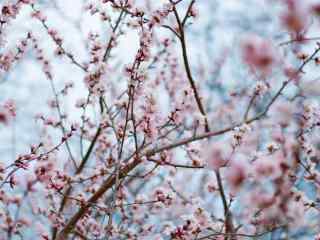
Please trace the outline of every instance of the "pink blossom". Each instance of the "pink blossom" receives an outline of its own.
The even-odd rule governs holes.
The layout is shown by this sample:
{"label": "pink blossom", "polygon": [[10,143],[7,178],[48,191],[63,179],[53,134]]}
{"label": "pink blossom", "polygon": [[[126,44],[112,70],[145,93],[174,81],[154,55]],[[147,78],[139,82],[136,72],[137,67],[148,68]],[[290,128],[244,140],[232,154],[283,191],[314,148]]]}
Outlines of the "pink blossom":
{"label": "pink blossom", "polygon": [[306,28],[308,21],[307,23],[307,18],[308,14],[306,6],[299,1],[295,0],[285,0],[285,2],[287,6],[287,11],[283,14],[282,19],[282,20],[284,24],[288,29],[288,30],[293,32],[297,34],[300,34]]}
{"label": "pink blossom", "polygon": [[229,183],[233,191],[238,191],[240,188],[244,183],[247,177],[247,175],[248,163],[243,158],[239,156],[238,159],[236,156],[230,163],[230,168],[229,168],[226,176]]}
{"label": "pink blossom", "polygon": [[269,40],[264,39],[258,36],[249,36],[242,44],[243,57],[244,61],[253,69],[256,69],[260,71],[264,74],[268,74],[271,70],[272,65],[276,62],[277,58],[276,57],[276,53],[274,49]]}
{"label": "pink blossom", "polygon": [[229,151],[228,147],[224,145],[221,143],[214,143],[211,148],[208,149],[207,162],[209,168],[213,170],[217,170],[222,167],[224,167],[227,163],[229,159],[228,158],[228,151]]}

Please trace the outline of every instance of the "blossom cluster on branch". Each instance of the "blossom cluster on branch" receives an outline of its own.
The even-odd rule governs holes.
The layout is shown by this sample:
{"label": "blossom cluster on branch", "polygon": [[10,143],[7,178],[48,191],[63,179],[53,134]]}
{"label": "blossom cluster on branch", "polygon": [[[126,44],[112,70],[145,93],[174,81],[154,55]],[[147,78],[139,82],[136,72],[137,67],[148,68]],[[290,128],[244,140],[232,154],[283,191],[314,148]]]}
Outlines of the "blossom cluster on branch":
{"label": "blossom cluster on branch", "polygon": [[[7,144],[18,145],[24,135],[33,136],[24,151],[10,154],[7,150],[0,160],[0,239],[41,239],[45,240],[88,239],[222,240],[249,239],[319,239],[320,225],[320,83],[314,76],[320,67],[320,38],[312,35],[320,25],[320,5],[312,1],[282,0],[276,3],[279,8],[273,16],[275,33],[269,36],[252,32],[237,37],[235,43],[220,52],[209,52],[215,42],[207,36],[215,24],[206,8],[219,6],[214,1],[190,0],[167,0],[154,2],[147,0],[107,0],[75,1],[82,14],[75,20],[66,14],[70,9],[60,1],[13,0],[0,2],[0,79],[0,85],[13,85],[9,77],[12,73],[21,71],[19,67],[29,62],[42,73],[32,76],[37,83],[43,82],[50,95],[32,88],[30,101],[38,95],[41,99],[38,106],[31,106],[33,118],[24,114],[29,102],[19,102],[14,92],[5,92],[10,98],[0,98],[0,132],[14,134],[2,134]],[[52,11],[46,11],[46,7],[59,13],[64,22],[71,20],[74,32],[66,33],[63,26],[56,23]],[[15,131],[25,124],[36,126],[39,131]],[[19,82],[14,88],[25,88],[24,75],[20,73],[16,77]],[[21,15],[35,27],[22,28]],[[19,29],[19,38],[11,41],[14,29]],[[199,31],[207,18],[210,25],[203,31]],[[273,1],[264,1],[265,7],[271,7]],[[279,42],[279,31],[287,41]],[[201,56],[210,55],[207,61]]]}

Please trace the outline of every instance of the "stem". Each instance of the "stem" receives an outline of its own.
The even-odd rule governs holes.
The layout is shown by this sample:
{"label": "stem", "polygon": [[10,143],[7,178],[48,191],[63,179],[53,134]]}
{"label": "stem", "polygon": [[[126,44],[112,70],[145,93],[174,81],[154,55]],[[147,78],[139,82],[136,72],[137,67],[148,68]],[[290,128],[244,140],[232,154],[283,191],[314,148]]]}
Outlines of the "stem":
{"label": "stem", "polygon": [[[210,132],[210,128],[208,122],[205,110],[201,101],[201,99],[197,90],[194,79],[193,79],[187,53],[186,41],[185,40],[184,26],[187,20],[189,11],[191,10],[193,3],[194,5],[194,0],[190,4],[183,20],[183,22],[181,22],[180,18],[175,6],[173,7],[173,11],[177,21],[179,28],[180,34],[180,38],[179,38],[181,45],[182,52],[184,64],[187,75],[191,88],[192,88],[197,105],[200,112],[203,116],[205,120],[205,132]],[[229,209],[226,198],[219,168],[215,173],[218,184],[220,196],[222,201],[223,206],[225,215],[225,221],[226,233],[233,233],[233,229],[232,216]]]}

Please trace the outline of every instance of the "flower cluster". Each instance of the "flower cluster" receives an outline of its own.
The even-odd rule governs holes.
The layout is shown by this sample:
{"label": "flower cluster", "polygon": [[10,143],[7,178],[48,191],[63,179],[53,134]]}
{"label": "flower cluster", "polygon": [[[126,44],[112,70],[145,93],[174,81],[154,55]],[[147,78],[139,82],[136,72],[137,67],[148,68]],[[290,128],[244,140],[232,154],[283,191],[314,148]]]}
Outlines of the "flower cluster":
{"label": "flower cluster", "polygon": [[[0,83],[2,88],[0,107],[1,156],[0,163],[0,239],[41,239],[45,240],[86,239],[174,240],[258,238],[267,234],[292,239],[298,234],[319,239],[320,159],[320,110],[316,85],[319,79],[312,79],[319,64],[320,45],[311,33],[319,24],[319,4],[291,0],[273,1],[272,15],[266,10],[263,16],[254,18],[258,27],[249,25],[244,36],[237,27],[224,21],[226,1],[171,0],[167,1],[131,0],[94,0],[75,3],[26,0],[13,0],[0,3]],[[229,33],[232,39],[241,39],[240,44],[220,38],[221,33]],[[255,10],[270,5],[268,1],[253,3]],[[246,21],[252,21],[245,14],[253,14],[251,4],[244,9],[251,9],[244,13]],[[238,66],[239,61],[244,61],[250,72]],[[211,14],[212,8],[218,13]]]}

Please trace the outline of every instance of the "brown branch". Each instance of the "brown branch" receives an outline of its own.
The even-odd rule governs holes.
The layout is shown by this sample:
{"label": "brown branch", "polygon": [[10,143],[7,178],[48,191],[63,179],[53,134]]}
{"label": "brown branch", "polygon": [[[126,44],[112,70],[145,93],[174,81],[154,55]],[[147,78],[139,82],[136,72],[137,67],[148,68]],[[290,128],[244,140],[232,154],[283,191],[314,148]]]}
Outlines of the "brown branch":
{"label": "brown branch", "polygon": [[278,45],[281,46],[282,46],[297,42],[297,43],[301,43],[302,44],[307,41],[316,41],[320,40],[320,37],[310,37],[310,38],[294,39],[283,42]]}
{"label": "brown branch", "polygon": [[193,5],[194,5],[195,1],[196,0],[192,0],[191,3],[190,3],[184,18],[183,18],[182,22],[182,26],[185,26],[186,23],[189,17],[190,17],[189,14],[191,10]]}
{"label": "brown branch", "polygon": [[255,92],[250,99],[249,103],[246,109],[243,119],[245,122],[248,118],[248,116],[250,112],[251,107],[252,107],[257,96],[257,95]]}
{"label": "brown branch", "polygon": [[120,25],[122,18],[125,13],[125,8],[122,8],[122,9],[117,20],[115,25],[112,29],[112,34],[108,42],[106,50],[103,57],[103,61],[106,62],[106,61],[109,56],[113,45],[112,42],[116,39],[113,39],[113,36]]}
{"label": "brown branch", "polygon": [[[71,232],[78,221],[87,211],[92,203],[96,203],[97,200],[102,197],[104,193],[114,185],[116,181],[116,176],[112,175],[114,176],[111,176],[103,182],[101,186],[97,191],[87,202],[87,203],[82,206],[75,215],[71,217],[71,218],[62,230],[57,236],[57,240],[63,240],[67,239],[69,233]],[[124,178],[127,174],[139,165],[140,161],[136,159],[127,165],[119,171],[119,179],[120,179]]]}
{"label": "brown branch", "polygon": [[185,36],[184,29],[177,11],[174,5],[173,10],[174,14],[176,18],[178,24],[180,35],[179,33],[180,38],[179,38],[182,50],[182,54],[185,68],[188,80],[193,92],[198,108],[200,112],[203,116],[205,119],[205,129],[208,133],[210,130],[207,119],[205,110],[201,101],[200,95],[199,94],[194,80],[192,76],[191,70],[188,58],[187,49],[185,38]]}
{"label": "brown branch", "polygon": [[207,235],[203,237],[197,238],[194,240],[199,240],[212,239],[212,237],[217,236],[221,236],[221,235],[226,237],[239,236],[239,237],[254,238],[261,237],[278,229],[285,227],[285,225],[279,225],[281,226],[277,226],[263,232],[258,233],[254,234],[250,234],[232,233],[220,233],[218,232]]}

